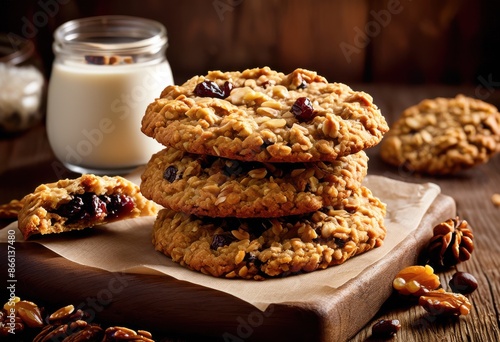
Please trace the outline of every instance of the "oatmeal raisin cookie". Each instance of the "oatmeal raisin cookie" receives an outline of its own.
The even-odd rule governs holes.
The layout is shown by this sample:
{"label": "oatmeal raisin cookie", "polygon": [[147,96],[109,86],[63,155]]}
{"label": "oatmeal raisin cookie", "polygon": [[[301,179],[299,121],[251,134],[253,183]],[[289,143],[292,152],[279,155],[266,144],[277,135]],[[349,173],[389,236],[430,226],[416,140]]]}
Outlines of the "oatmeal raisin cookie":
{"label": "oatmeal raisin cookie", "polygon": [[350,195],[352,191],[360,187],[362,181],[367,174],[368,158],[363,151],[328,162],[292,163],[267,163],[239,161],[204,155],[197,155],[167,147],[153,156],[147,165],[142,175],[141,190],[144,196],[167,208],[191,214],[218,217],[272,217],[293,215],[316,211],[325,206],[334,205]]}
{"label": "oatmeal raisin cookie", "polygon": [[197,271],[217,277],[253,279],[261,280],[267,278],[314,271],[343,263],[350,258],[382,245],[387,230],[384,225],[385,205],[365,187],[360,187],[350,196],[334,207],[327,207],[313,213],[301,215],[276,218],[249,218],[245,219],[200,217],[163,209],[159,213],[153,227],[153,242],[155,249],[165,254],[181,265]]}
{"label": "oatmeal raisin cookie", "polygon": [[378,144],[389,127],[371,97],[362,91],[355,91],[342,83],[328,83],[326,79],[309,70],[297,69],[288,75],[264,67],[235,72],[212,71],[205,76],[195,76],[182,85],[169,86],[162,92],[161,96],[148,106],[142,121],[142,132],[165,145],[196,154],[207,154],[236,160],[270,162],[295,162],[332,161],[342,156],[358,152]]}
{"label": "oatmeal raisin cookie", "polygon": [[496,153],[500,150],[500,114],[494,106],[477,99],[459,95],[454,98],[445,98],[427,99],[405,110],[400,117],[392,126],[390,131],[381,142],[380,153],[383,160],[390,164],[420,173],[435,175],[445,175],[458,172],[486,162]]}
{"label": "oatmeal raisin cookie", "polygon": [[58,182],[40,185],[32,193],[27,195],[21,200],[22,208],[18,216],[18,226],[26,240],[33,235],[57,233],[73,230],[77,230],[124,219],[157,214],[157,206],[142,195],[139,190],[139,186],[121,177],[96,176],[92,174],[86,174],[78,178],[59,180]]}

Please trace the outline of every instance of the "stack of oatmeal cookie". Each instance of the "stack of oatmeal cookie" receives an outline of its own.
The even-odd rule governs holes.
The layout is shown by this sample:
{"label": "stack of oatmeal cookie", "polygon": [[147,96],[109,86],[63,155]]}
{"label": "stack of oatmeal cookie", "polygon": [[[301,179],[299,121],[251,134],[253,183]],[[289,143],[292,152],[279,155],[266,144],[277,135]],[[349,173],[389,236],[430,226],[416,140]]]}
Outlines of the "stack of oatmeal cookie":
{"label": "stack of oatmeal cookie", "polygon": [[165,145],[165,149],[153,155],[142,175],[141,190],[144,196],[163,206],[154,224],[153,241],[154,247],[184,266],[216,277],[258,279],[308,272],[343,263],[349,258],[381,245],[386,233],[384,225],[385,205],[361,184],[367,173],[368,159],[364,150],[379,143],[389,126],[368,94],[354,91],[346,85],[328,82],[314,72],[298,68],[288,75],[266,68],[247,69],[242,72],[211,72],[204,76],[193,77],[181,86],[169,86],[147,109],[142,122],[142,132]]}

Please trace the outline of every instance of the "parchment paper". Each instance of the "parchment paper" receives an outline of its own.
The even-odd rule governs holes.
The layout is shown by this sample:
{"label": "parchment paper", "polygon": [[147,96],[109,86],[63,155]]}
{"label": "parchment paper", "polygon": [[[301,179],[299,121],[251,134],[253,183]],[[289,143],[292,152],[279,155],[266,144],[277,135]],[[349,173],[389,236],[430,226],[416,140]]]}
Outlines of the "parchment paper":
{"label": "parchment paper", "polygon": [[[166,274],[175,278],[229,293],[264,311],[270,303],[305,302],[318,299],[327,294],[332,294],[340,286],[370,267],[389,253],[412,232],[416,230],[423,216],[440,192],[440,188],[434,183],[416,184],[402,182],[379,176],[367,176],[363,183],[387,205],[387,215],[385,220],[387,235],[382,246],[355,257],[342,264],[328,269],[290,277],[261,281],[226,279],[221,279],[195,272],[182,267],[160,253],[155,251],[151,241],[151,233],[154,217],[132,219],[92,228],[77,232],[43,236],[36,240],[25,242],[15,222],[0,231],[0,242],[6,242],[9,229],[16,230],[16,243],[38,243],[73,262],[106,270],[112,272],[120,272],[144,274]],[[131,180],[138,182],[137,175],[132,175]]]}

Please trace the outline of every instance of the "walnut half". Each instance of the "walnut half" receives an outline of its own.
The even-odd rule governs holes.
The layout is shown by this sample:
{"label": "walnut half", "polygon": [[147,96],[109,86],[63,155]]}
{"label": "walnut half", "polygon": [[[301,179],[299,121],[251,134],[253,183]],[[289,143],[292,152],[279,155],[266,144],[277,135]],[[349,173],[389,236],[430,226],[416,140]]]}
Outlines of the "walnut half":
{"label": "walnut half", "polygon": [[440,288],[439,290],[431,291],[419,298],[419,305],[423,307],[429,313],[436,316],[456,316],[469,314],[471,307],[471,303],[464,295],[456,293],[447,292]]}

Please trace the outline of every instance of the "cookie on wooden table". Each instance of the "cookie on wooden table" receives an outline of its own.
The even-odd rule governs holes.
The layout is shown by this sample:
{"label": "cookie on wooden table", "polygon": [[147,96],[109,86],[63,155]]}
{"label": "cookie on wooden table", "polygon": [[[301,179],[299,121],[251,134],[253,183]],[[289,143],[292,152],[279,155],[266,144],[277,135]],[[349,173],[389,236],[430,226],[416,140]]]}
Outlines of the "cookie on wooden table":
{"label": "cookie on wooden table", "polygon": [[496,107],[480,100],[459,95],[454,98],[445,98],[427,99],[405,110],[392,126],[390,131],[383,139],[380,149],[380,155],[386,162],[415,172],[436,175],[447,175],[467,169],[486,162],[496,153],[500,150],[500,114]]}
{"label": "cookie on wooden table", "polygon": [[0,219],[17,219],[17,217],[19,213],[22,208],[22,204],[21,201],[14,199],[7,203],[1,204],[0,207]]}
{"label": "cookie on wooden table", "polygon": [[148,106],[142,121],[142,131],[162,144],[192,153],[212,155],[237,160],[269,162],[292,162],[331,161],[345,155],[352,154],[376,145],[388,129],[387,123],[370,96],[364,92],[356,91],[341,83],[328,83],[326,79],[309,70],[297,69],[288,75],[264,67],[235,72],[212,71],[205,76],[195,76],[180,86],[175,85],[165,88],[160,97]]}
{"label": "cookie on wooden table", "polygon": [[313,213],[301,215],[275,218],[249,218],[245,219],[200,217],[163,209],[159,213],[153,227],[153,243],[155,248],[187,268],[217,277],[253,279],[261,280],[270,277],[285,276],[303,272],[309,272],[344,263],[348,259],[382,245],[387,230],[384,225],[385,205],[365,187],[360,187],[350,196],[334,207],[327,207]]}
{"label": "cookie on wooden table", "polygon": [[350,195],[352,191],[360,187],[368,168],[368,158],[363,151],[328,162],[292,163],[264,163],[233,160],[205,155],[192,154],[172,148],[167,148],[153,155],[142,174],[141,191],[144,196],[167,208],[185,213],[215,217],[272,217],[293,215],[316,211],[323,207],[336,204]]}
{"label": "cookie on wooden table", "polygon": [[156,215],[157,207],[155,203],[145,198],[140,192],[139,186],[119,176],[111,177],[86,174],[78,178],[60,180],[54,183],[44,184],[37,187],[34,192],[25,196],[21,201],[23,206],[18,216],[18,226],[25,239],[38,234],[49,234],[82,229],[119,220],[143,216]]}

